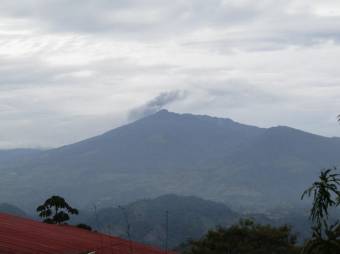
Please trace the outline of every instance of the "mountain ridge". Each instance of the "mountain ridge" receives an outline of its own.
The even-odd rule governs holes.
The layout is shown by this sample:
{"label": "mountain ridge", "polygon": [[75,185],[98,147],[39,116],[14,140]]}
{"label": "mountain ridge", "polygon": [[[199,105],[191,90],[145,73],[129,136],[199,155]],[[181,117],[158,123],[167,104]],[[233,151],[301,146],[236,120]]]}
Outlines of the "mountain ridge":
{"label": "mountain ridge", "polygon": [[[154,114],[83,141],[42,152],[30,160],[16,160],[13,165],[2,167],[4,187],[8,189],[7,193],[0,193],[0,199],[10,203],[14,200],[23,201],[28,206],[39,204],[49,194],[59,194],[69,198],[82,207],[94,202],[114,202],[125,203],[144,198],[150,198],[169,193],[197,196],[230,204],[235,207],[246,205],[258,208],[289,203],[298,203],[301,191],[309,185],[321,168],[339,165],[340,139],[329,138],[288,127],[279,126],[266,129],[238,123],[233,120],[202,115],[178,114],[163,110]],[[84,191],[89,194],[83,198]]]}

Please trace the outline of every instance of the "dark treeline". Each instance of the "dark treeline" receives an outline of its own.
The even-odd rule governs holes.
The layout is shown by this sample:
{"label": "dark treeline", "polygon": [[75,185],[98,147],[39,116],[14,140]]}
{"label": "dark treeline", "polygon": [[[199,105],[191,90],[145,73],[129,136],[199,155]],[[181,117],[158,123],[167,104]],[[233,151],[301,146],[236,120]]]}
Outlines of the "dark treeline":
{"label": "dark treeline", "polygon": [[178,249],[181,252],[185,254],[255,254],[266,254],[270,253],[281,254],[296,254],[301,251],[301,247],[296,245],[296,241],[297,237],[291,232],[291,228],[289,226],[275,227],[268,225],[263,225],[257,224],[250,220],[241,220],[239,224],[226,228],[217,228],[219,229],[209,231],[201,240],[191,241],[186,244],[181,245]]}

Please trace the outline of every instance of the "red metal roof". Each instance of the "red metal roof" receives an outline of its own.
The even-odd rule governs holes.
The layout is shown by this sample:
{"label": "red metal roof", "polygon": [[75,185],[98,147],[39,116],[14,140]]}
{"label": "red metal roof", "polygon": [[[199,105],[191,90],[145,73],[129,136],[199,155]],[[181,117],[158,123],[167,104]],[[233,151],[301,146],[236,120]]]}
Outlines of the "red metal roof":
{"label": "red metal roof", "polygon": [[0,254],[81,254],[96,251],[96,254],[165,254],[165,252],[152,247],[137,243],[128,241],[120,238],[80,229],[72,226],[62,225],[51,225],[11,215],[0,213]]}

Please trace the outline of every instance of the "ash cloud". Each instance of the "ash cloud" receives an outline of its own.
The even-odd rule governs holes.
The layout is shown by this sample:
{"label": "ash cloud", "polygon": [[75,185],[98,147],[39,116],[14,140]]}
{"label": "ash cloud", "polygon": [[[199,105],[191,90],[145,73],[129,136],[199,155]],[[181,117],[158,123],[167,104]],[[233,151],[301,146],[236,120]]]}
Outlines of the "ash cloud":
{"label": "ash cloud", "polygon": [[146,116],[151,115],[161,110],[166,106],[176,101],[182,100],[186,97],[187,93],[184,91],[174,90],[176,91],[163,92],[145,104],[141,106],[131,110],[129,114],[129,120],[137,120]]}

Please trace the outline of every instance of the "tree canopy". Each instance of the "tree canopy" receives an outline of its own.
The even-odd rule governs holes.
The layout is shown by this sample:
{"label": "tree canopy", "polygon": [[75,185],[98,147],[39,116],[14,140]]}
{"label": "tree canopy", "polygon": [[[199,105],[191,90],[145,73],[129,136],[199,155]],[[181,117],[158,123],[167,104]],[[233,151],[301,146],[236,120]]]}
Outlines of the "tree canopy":
{"label": "tree canopy", "polygon": [[215,230],[210,231],[201,239],[197,241],[191,241],[184,252],[186,254],[269,254],[267,253],[276,254],[292,254],[299,253],[299,248],[295,245],[296,239],[296,235],[292,234],[290,227],[286,225],[279,227],[273,227],[269,225],[263,225],[257,224],[251,220],[241,220],[239,223],[229,228],[224,228],[220,227]]}
{"label": "tree canopy", "polygon": [[65,199],[59,196],[53,196],[49,198],[41,205],[36,208],[38,215],[42,218],[44,218],[43,222],[53,224],[60,224],[64,223],[70,219],[69,215],[78,214],[78,210],[70,206],[65,200]]}

